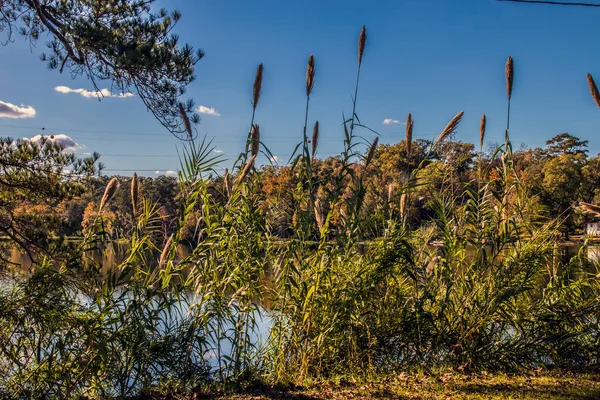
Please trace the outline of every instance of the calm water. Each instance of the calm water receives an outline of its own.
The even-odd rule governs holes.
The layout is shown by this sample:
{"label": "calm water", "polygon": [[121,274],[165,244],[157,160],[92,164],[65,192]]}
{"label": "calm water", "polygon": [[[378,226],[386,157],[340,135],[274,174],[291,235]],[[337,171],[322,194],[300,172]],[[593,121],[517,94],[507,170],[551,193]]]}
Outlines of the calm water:
{"label": "calm water", "polygon": [[[127,250],[127,246],[111,246],[102,251],[98,250],[94,252],[92,257],[94,261],[101,266],[101,271],[106,272],[117,264],[125,255]],[[19,272],[23,272],[27,273],[30,269],[32,265],[30,258],[24,253],[20,252],[16,249],[12,249],[9,260],[12,262],[21,266]],[[581,248],[581,244],[572,242],[568,245],[564,245],[560,247],[560,252],[559,256],[566,262],[570,258],[578,254]],[[600,266],[600,245],[593,245],[587,247],[587,261],[592,265]],[[186,245],[180,244],[177,249],[177,253],[179,257],[183,258],[191,254],[192,248]],[[363,253],[366,249],[365,245],[361,245],[365,248],[361,249]]]}

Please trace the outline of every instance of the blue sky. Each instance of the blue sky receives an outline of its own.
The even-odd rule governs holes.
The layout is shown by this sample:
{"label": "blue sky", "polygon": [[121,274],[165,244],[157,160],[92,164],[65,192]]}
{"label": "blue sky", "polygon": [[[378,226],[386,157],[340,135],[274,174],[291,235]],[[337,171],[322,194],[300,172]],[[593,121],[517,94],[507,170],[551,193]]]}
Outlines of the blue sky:
{"label": "blue sky", "polygon": [[[488,114],[487,142],[503,141],[506,101],[504,66],[509,54],[515,59],[515,79],[511,135],[514,145],[543,146],[548,138],[565,131],[589,141],[590,154],[600,153],[600,112],[591,99],[585,78],[588,71],[600,79],[600,54],[596,49],[594,36],[600,9],[504,3],[488,0],[307,1],[221,1],[159,0],[156,5],[181,10],[183,17],[176,29],[182,41],[204,50],[207,56],[197,64],[196,79],[186,93],[201,105],[221,115],[203,114],[198,133],[208,136],[227,161],[222,166],[229,166],[244,146],[251,115],[252,81],[257,64],[265,65],[263,95],[256,116],[264,142],[284,165],[297,142],[301,141],[304,116],[305,71],[308,54],[315,54],[316,82],[311,100],[310,125],[319,120],[321,128],[320,157],[337,154],[342,148],[342,115],[350,113],[356,70],[357,37],[363,23],[367,28],[368,37],[363,63],[357,111],[361,121],[381,134],[380,143],[394,143],[404,138],[403,124],[382,124],[385,119],[404,121],[408,112],[414,114],[416,138],[433,138],[458,111],[466,112],[455,139],[477,143],[480,114]],[[67,89],[92,90],[90,81],[48,70],[38,57],[44,49],[44,39],[33,49],[19,36],[13,43],[1,48],[0,78],[0,101],[17,106],[27,118],[0,118],[0,136],[31,137],[41,133],[67,135],[80,145],[77,154],[98,151],[107,167],[106,174],[130,175],[136,170],[149,177],[178,169],[177,148],[183,145],[170,135],[144,107],[138,97],[95,99]],[[375,134],[365,131],[364,136],[371,141]]]}

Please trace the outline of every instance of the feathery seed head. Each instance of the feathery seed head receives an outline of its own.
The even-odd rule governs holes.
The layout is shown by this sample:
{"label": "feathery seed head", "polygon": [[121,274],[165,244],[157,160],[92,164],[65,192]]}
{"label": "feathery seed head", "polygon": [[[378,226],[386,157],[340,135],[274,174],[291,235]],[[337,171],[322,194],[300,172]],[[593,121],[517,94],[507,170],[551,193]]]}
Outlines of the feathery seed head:
{"label": "feathery seed head", "polygon": [[315,217],[319,231],[321,231],[323,227],[324,223],[323,213],[321,201],[318,197],[314,204],[314,209]]}
{"label": "feathery seed head", "polygon": [[404,217],[406,213],[407,199],[407,195],[408,194],[404,193],[401,195],[400,204],[400,211],[401,217]]}
{"label": "feathery seed head", "polygon": [[257,69],[253,86],[253,109],[257,109],[256,108],[261,96],[262,86],[263,72],[264,68],[262,62],[257,68]]}
{"label": "feathery seed head", "polygon": [[139,186],[137,174],[138,173],[134,173],[131,183],[131,195],[132,207],[133,215],[137,215],[137,209],[139,193]]}
{"label": "feathery seed head", "polygon": [[166,262],[170,252],[173,241],[173,237],[174,235],[172,234],[167,241],[161,253],[161,255],[159,261],[159,267],[162,267]]}
{"label": "feathery seed head", "polygon": [[317,150],[319,138],[319,123],[320,122],[316,121],[313,129],[312,140],[312,158],[314,159]]}
{"label": "feathery seed head", "polygon": [[511,56],[509,56],[507,60],[506,67],[506,78],[507,96],[509,101],[510,101],[512,94],[513,83],[514,77],[514,69],[513,60]]}
{"label": "feathery seed head", "polygon": [[455,115],[453,118],[447,125],[441,133],[438,138],[434,144],[434,146],[441,142],[453,133],[454,133],[460,122],[464,114],[464,110]]}
{"label": "feathery seed head", "polygon": [[306,77],[306,93],[309,97],[313,89],[314,83],[315,68],[314,63],[314,56],[311,54],[309,57],[307,66]]}
{"label": "feathery seed head", "polygon": [[480,121],[480,149],[482,149],[484,141],[486,126],[486,116],[487,115],[483,114]]}
{"label": "feathery seed head", "polygon": [[241,173],[239,175],[236,183],[239,184],[244,180],[251,170],[254,164],[257,155],[253,155],[248,161]]}
{"label": "feathery seed head", "polygon": [[413,127],[414,121],[413,121],[411,113],[409,113],[407,117],[406,126],[406,148],[407,156],[410,157],[411,153],[412,145]]}
{"label": "feathery seed head", "polygon": [[367,35],[366,34],[366,28],[363,24],[363,26],[360,33],[358,43],[358,65],[360,69],[363,54],[366,42]]}
{"label": "feathery seed head", "polygon": [[252,157],[257,155],[259,151],[260,141],[260,132],[259,125],[255,124],[252,126],[251,135],[251,144],[250,148]]}
{"label": "feathery seed head", "polygon": [[104,207],[114,196],[119,187],[120,183],[116,177],[111,179],[107,185],[104,193],[100,203],[99,210],[98,212],[101,212]]}
{"label": "feathery seed head", "polygon": [[185,110],[184,106],[180,102],[179,107],[179,112],[183,122],[185,130],[188,135],[188,139],[192,139],[193,137],[190,119],[189,118]]}
{"label": "feathery seed head", "polygon": [[587,73],[587,79],[591,94],[594,101],[599,108],[600,108],[600,93],[596,84],[591,74]]}
{"label": "feathery seed head", "polygon": [[224,177],[224,184],[228,199],[230,196],[231,198],[231,175],[226,167]]}
{"label": "feathery seed head", "polygon": [[377,135],[373,141],[369,149],[366,159],[365,163],[365,167],[368,167],[370,164],[372,160],[375,153],[376,147],[377,149],[379,137]]}

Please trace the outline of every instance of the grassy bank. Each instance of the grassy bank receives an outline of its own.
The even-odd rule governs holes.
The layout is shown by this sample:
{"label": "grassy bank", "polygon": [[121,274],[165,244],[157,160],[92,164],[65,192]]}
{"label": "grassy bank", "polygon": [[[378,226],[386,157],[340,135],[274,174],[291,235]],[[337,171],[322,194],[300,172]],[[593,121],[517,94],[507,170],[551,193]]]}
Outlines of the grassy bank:
{"label": "grassy bank", "polygon": [[402,374],[396,376],[379,379],[373,382],[361,383],[342,380],[315,382],[304,387],[283,388],[269,387],[258,387],[235,393],[198,393],[195,398],[203,398],[219,400],[266,399],[294,399],[298,400],[337,399],[441,399],[489,400],[512,399],[551,400],[590,400],[600,398],[600,375],[584,374],[579,375],[565,374],[516,375],[492,374],[464,375],[448,373],[430,376]]}

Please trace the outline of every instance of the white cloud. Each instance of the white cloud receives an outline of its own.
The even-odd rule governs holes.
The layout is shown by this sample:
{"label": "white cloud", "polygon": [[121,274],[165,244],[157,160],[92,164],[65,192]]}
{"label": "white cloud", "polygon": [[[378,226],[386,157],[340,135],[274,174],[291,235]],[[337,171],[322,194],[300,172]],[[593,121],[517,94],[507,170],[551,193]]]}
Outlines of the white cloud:
{"label": "white cloud", "polygon": [[64,146],[64,150],[76,150],[84,148],[84,147],[75,142],[72,138],[66,135],[62,134],[43,136],[39,134],[35,136],[30,138],[24,138],[25,141],[30,141],[36,143],[40,141],[43,138],[50,142],[59,143]]}
{"label": "white cloud", "polygon": [[172,170],[169,170],[165,171],[165,174],[168,175],[175,175],[176,173],[176,171]]}
{"label": "white cloud", "polygon": [[81,88],[75,89],[70,88],[66,86],[56,86],[54,89],[55,91],[60,93],[67,94],[73,93],[78,94],[85,98],[102,97],[122,98],[126,98],[136,96],[132,93],[125,93],[113,94],[109,89],[105,88],[98,91],[90,91],[86,89]]}
{"label": "white cloud", "polygon": [[157,170],[156,169],[155,174],[159,175],[157,174],[160,174],[160,172],[161,171]]}
{"label": "white cloud", "polygon": [[398,124],[400,124],[400,121],[398,120],[393,119],[389,118],[387,118],[383,120],[383,125]]}
{"label": "white cloud", "polygon": [[35,117],[36,113],[35,109],[30,106],[21,105],[20,107],[10,103],[0,101],[0,118],[11,118],[15,119],[20,118],[31,118]]}
{"label": "white cloud", "polygon": [[213,151],[213,152],[218,153],[223,153],[224,151],[220,149],[216,149],[214,150]]}
{"label": "white cloud", "polygon": [[279,157],[275,155],[271,157],[270,156],[270,161],[275,164],[277,164],[279,160]]}
{"label": "white cloud", "polygon": [[215,116],[221,116],[221,115],[215,108],[211,108],[201,105],[197,107],[196,111],[202,114],[205,114]]}

